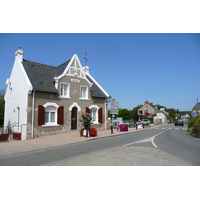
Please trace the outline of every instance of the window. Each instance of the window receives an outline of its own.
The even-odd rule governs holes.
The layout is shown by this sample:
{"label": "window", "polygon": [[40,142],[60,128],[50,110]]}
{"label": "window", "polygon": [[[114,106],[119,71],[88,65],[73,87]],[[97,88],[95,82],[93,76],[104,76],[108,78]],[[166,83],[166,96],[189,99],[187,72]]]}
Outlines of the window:
{"label": "window", "polygon": [[39,105],[38,108],[38,125],[41,126],[56,126],[63,125],[64,123],[64,106],[60,106],[60,107],[55,103],[54,103],[49,102],[44,105]]}
{"label": "window", "polygon": [[60,86],[60,93],[61,97],[69,97],[69,84],[63,83],[61,83]]}
{"label": "window", "polygon": [[97,123],[97,109],[96,108],[92,108],[90,111],[91,116],[93,120],[93,123]]}
{"label": "window", "polygon": [[45,108],[45,124],[55,124],[56,123],[57,115],[56,117],[57,113],[57,109],[56,108],[52,106],[49,106]]}
{"label": "window", "polygon": [[83,99],[88,99],[88,87],[86,86],[81,86],[81,90],[80,93],[81,91],[80,98]]}
{"label": "window", "polygon": [[96,124],[103,123],[103,109],[98,107],[97,105],[92,105],[88,108],[87,106],[86,109],[86,113],[90,113],[93,120],[93,124]]}

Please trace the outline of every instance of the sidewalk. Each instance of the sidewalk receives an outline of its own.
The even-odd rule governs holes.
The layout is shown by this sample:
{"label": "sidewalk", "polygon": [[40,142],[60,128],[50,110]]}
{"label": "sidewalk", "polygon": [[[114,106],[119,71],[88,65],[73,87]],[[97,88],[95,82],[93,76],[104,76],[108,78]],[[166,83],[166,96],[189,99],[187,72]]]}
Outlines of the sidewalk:
{"label": "sidewalk", "polygon": [[140,131],[146,129],[140,129],[136,130],[136,128],[129,128],[129,131],[123,132],[118,132],[115,128],[112,135],[110,130],[98,131],[98,135],[95,137],[90,137],[86,138],[84,137],[80,137],[79,131],[74,131],[66,133],[56,135],[46,136],[38,138],[30,139],[22,141],[20,140],[12,140],[8,142],[0,142],[0,156],[5,155],[30,151],[35,150],[58,146],[73,143],[81,142],[98,138],[105,137],[109,137],[118,135],[125,134],[132,132]]}

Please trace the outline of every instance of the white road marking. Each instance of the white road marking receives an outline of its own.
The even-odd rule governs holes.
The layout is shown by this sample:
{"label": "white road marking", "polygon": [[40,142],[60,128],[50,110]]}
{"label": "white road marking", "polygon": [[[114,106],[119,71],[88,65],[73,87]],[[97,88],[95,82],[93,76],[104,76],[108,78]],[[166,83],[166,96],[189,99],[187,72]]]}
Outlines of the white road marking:
{"label": "white road marking", "polygon": [[134,144],[139,143],[151,142],[154,147],[157,148],[158,148],[156,144],[154,142],[154,138],[162,133],[166,131],[167,130],[163,131],[159,133],[152,137],[146,139],[131,143],[124,145],[121,147],[129,146]]}

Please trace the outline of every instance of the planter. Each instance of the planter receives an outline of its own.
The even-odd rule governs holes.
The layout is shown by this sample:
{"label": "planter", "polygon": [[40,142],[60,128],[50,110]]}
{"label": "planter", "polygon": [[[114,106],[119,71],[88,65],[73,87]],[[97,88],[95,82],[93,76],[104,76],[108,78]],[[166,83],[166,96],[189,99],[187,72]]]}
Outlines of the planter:
{"label": "planter", "polygon": [[[96,129],[91,127],[92,128],[89,128],[88,138],[89,137],[93,137],[97,136],[97,130]],[[81,137],[84,136],[85,138],[85,132],[86,130],[85,129],[81,129],[80,131],[80,135]]]}
{"label": "planter", "polygon": [[121,131],[128,131],[128,126],[125,124],[120,124],[119,126],[118,124],[118,129],[116,129],[120,132]]}
{"label": "planter", "polygon": [[8,136],[9,138],[8,134],[3,134],[1,135],[0,136],[0,141],[8,141]]}
{"label": "planter", "polygon": [[13,139],[17,140],[21,140],[21,133],[13,132]]}

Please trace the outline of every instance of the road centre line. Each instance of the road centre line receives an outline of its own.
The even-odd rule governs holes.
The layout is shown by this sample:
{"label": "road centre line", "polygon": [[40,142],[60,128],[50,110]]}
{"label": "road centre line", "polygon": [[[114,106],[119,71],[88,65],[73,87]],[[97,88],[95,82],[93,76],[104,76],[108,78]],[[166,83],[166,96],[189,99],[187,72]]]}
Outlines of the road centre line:
{"label": "road centre line", "polygon": [[163,130],[165,131],[162,131],[158,133],[154,136],[153,137],[142,140],[135,142],[127,144],[122,146],[123,147],[129,146],[137,143],[150,142],[151,142],[154,147],[157,148],[158,148],[156,144],[154,142],[155,137],[161,134],[166,131],[168,130]]}

